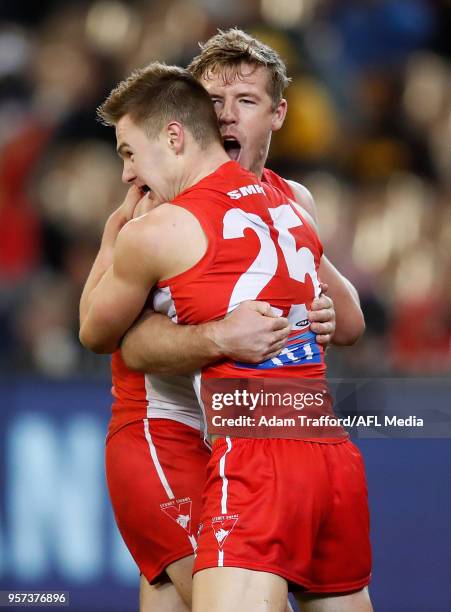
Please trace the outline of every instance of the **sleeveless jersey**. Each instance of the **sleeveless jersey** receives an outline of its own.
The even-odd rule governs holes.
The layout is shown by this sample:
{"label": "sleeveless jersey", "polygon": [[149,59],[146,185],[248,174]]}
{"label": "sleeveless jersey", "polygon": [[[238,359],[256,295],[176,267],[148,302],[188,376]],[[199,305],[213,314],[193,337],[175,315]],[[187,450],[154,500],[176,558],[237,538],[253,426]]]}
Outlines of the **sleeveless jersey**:
{"label": "sleeveless jersey", "polygon": [[[200,428],[200,410],[190,376],[163,376],[139,373],[128,369],[122,359],[119,349],[113,354],[111,363],[112,375],[112,394],[114,398],[112,409],[112,415],[108,432],[108,438],[126,424],[145,418],[166,418],[184,423],[193,427]],[[169,290],[156,291],[154,302],[155,310],[165,313],[177,322],[177,318]],[[294,197],[291,188],[287,182],[271,170],[265,168],[262,177],[262,182],[277,187],[289,198]]]}
{"label": "sleeveless jersey", "polygon": [[262,175],[261,181],[274,187],[280,190],[284,195],[293,200],[295,199],[292,189],[288,182],[270,169],[264,168]]}
{"label": "sleeveless jersey", "polygon": [[[323,350],[314,340],[314,334],[308,332],[307,310],[320,291],[317,273],[322,252],[322,246],[316,233],[302,217],[287,196],[271,186],[260,181],[252,174],[232,161],[224,164],[215,172],[178,196],[173,203],[186,209],[196,217],[208,238],[208,247],[203,257],[194,267],[175,277],[159,283],[154,302],[155,309],[168,313],[168,304],[180,323],[196,324],[221,318],[245,300],[267,301],[278,313],[289,318],[293,326],[293,340],[298,341],[289,358],[278,362],[260,364],[254,367],[228,361],[205,368],[203,373],[220,377],[240,377],[244,367],[247,376],[271,376],[297,376],[320,379],[324,377],[325,369]],[[309,347],[306,352],[300,347],[307,338]],[[289,375],[285,366],[291,370]]]}
{"label": "sleeveless jersey", "polygon": [[[248,422],[244,423],[241,398],[253,396],[260,416],[268,408],[267,398],[284,397],[274,408],[276,419],[294,414],[292,410],[303,410],[305,406],[295,407],[294,399],[309,396],[315,398],[303,415],[309,416],[307,433],[302,422],[298,428],[293,417],[293,428],[277,433],[273,429],[259,429],[258,437],[292,437],[305,439],[312,437],[311,418],[333,418],[331,399],[325,384],[325,364],[323,347],[316,342],[316,336],[309,328],[308,311],[314,298],[321,293],[317,274],[322,254],[322,246],[316,233],[300,213],[289,197],[231,161],[224,164],[213,173],[179,195],[173,202],[196,216],[208,240],[206,252],[198,263],[183,273],[159,282],[154,298],[154,309],[173,314],[181,324],[197,324],[222,318],[245,300],[267,301],[274,311],[288,318],[293,328],[284,349],[275,357],[256,365],[227,360],[205,367],[195,379],[195,388],[201,404],[209,433],[249,436]],[[233,425],[233,433],[217,426],[215,411],[225,407],[214,403],[219,396],[231,396],[230,391],[235,399],[229,404],[240,430]],[[318,432],[321,437],[343,436],[346,432],[336,423]]]}
{"label": "sleeveless jersey", "polygon": [[112,356],[111,368],[112,372],[112,394],[114,399],[112,406],[112,415],[109,425],[107,438],[109,438],[117,431],[128,424],[146,418],[153,418],[174,420],[197,429],[201,429],[200,408],[192,384],[192,380],[189,376],[161,375],[144,374],[130,370],[124,363],[119,349]]}

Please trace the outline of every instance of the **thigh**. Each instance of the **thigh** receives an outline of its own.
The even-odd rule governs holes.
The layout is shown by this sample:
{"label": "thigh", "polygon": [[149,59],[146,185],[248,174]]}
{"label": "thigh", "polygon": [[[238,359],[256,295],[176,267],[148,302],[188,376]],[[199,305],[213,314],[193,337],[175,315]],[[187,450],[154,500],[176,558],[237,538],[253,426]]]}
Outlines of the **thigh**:
{"label": "thigh", "polygon": [[193,582],[192,578],[194,559],[194,555],[180,559],[172,563],[166,567],[166,573],[171,582],[174,586],[185,604],[191,609],[192,601],[192,592]]}
{"label": "thigh", "polygon": [[140,604],[139,608],[140,612],[189,612],[190,608],[185,604],[174,586],[171,582],[159,583],[151,585],[144,576],[141,576],[140,587]]}
{"label": "thigh", "polygon": [[199,432],[178,422],[166,420],[146,420],[127,425],[111,437],[106,446],[106,467],[108,487],[116,520],[122,536],[140,570],[149,582],[158,581],[167,566],[178,560],[192,555],[196,545],[196,536],[200,513],[201,499],[209,453],[200,438]]}
{"label": "thigh", "polygon": [[287,612],[287,582],[279,576],[269,573],[230,567],[217,567],[200,571],[195,574],[193,581],[193,612],[235,612],[242,610],[248,612]]}

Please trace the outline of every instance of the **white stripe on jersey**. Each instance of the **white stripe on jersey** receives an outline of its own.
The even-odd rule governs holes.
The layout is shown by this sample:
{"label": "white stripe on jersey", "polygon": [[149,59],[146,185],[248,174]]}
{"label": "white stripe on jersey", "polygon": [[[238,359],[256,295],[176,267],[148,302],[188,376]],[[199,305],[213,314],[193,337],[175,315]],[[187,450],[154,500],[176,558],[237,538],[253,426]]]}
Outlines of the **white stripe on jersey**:
{"label": "white stripe on jersey", "polygon": [[206,414],[204,404],[201,397],[201,379],[202,375],[201,371],[197,371],[192,377],[192,383],[197,400],[200,407],[200,428],[203,433],[203,440],[207,447],[211,450],[211,439],[208,433]]}
{"label": "white stripe on jersey", "polygon": [[154,290],[152,299],[153,303],[153,311],[161,313],[167,315],[175,323],[177,323],[177,316],[175,306],[172,297],[171,292],[169,287],[159,287]]}
{"label": "white stripe on jersey", "polygon": [[146,414],[147,418],[163,418],[177,421],[194,428],[198,430],[201,428],[201,415],[199,406],[190,376],[180,376],[145,374],[145,382],[147,405]]}
{"label": "white stripe on jersey", "polygon": [[149,419],[143,419],[144,425],[145,436],[149,446],[151,456],[155,466],[157,473],[164,488],[169,499],[175,499],[175,496],[167,480],[161,465],[158,458],[155,447],[152,440],[149,429]]}
{"label": "white stripe on jersey", "polygon": [[[191,377],[183,376],[144,374],[147,405],[146,418],[160,418],[173,420],[197,429],[201,429],[200,409],[192,385]],[[156,289],[153,296],[153,307],[155,311],[167,315],[176,325],[177,315],[170,289],[166,287]]]}

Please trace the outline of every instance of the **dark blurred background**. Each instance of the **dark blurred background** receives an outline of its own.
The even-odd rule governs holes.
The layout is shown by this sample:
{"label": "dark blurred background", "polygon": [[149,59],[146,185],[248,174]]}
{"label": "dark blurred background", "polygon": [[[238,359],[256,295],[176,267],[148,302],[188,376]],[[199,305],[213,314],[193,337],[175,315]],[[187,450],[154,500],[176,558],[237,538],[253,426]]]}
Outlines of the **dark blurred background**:
{"label": "dark blurred background", "polygon": [[[91,355],[78,344],[78,299],[97,249],[105,218],[122,201],[121,164],[114,151],[114,132],[95,121],[95,109],[113,86],[133,69],[155,59],[185,65],[198,51],[197,43],[221,29],[237,25],[276,48],[286,61],[293,81],[288,90],[289,113],[283,130],[274,136],[269,167],[307,185],[316,199],[326,254],[359,289],[367,325],[366,335],[355,348],[329,350],[330,372],[337,377],[448,377],[451,365],[451,6],[450,0],[157,0],[139,1],[46,0],[31,2],[0,2],[0,320],[1,476],[4,494],[0,510],[0,587],[51,585],[76,589],[79,610],[133,609],[137,577],[117,539],[102,484],[102,440],[108,415],[108,359]],[[435,442],[381,440],[361,443],[367,460],[375,527],[375,595],[379,611],[449,611],[451,597],[440,577],[446,559],[439,551],[449,519],[449,476],[436,469],[450,464],[449,446]],[[407,584],[396,583],[397,571],[408,563],[403,575],[411,587],[413,562],[418,572],[416,591],[407,598]],[[425,556],[437,560],[426,582],[420,586]],[[398,556],[386,552],[384,543],[402,536],[397,545]],[[417,541],[416,524],[431,526]],[[393,497],[380,495],[392,481]]]}
{"label": "dark blurred background", "polygon": [[193,0],[131,2],[62,1],[3,3],[0,43],[0,362],[20,371],[62,377],[78,374],[105,375],[108,364],[83,352],[77,340],[77,301],[98,245],[99,237],[106,215],[121,202],[120,164],[112,148],[114,132],[96,122],[94,110],[114,85],[134,68],[156,58],[185,66],[198,50],[197,41],[207,39],[219,25],[223,28],[238,24],[280,50],[294,81],[288,90],[289,112],[284,128],[275,136],[269,165],[286,177],[302,181],[312,190],[319,208],[321,233],[328,255],[360,290],[368,328],[364,339],[350,351],[334,351],[332,362],[338,373],[371,374],[440,374],[450,371],[451,308],[451,167],[450,2],[421,0],[400,1],[252,0],[243,1]]}

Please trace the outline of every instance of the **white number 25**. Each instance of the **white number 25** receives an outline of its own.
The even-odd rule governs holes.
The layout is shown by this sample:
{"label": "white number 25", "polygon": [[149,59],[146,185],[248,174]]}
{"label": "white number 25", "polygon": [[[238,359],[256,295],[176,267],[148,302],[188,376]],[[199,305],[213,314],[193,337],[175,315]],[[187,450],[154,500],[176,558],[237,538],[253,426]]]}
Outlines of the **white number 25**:
{"label": "white number 25", "polygon": [[[278,266],[278,258],[277,251],[268,226],[259,215],[246,212],[238,208],[233,208],[226,213],[223,220],[223,238],[228,239],[244,237],[244,229],[250,229],[255,232],[260,242],[260,249],[258,254],[247,270],[240,277],[233,290],[229,303],[228,312],[232,310],[240,303],[246,300],[254,300],[272,279],[276,273]],[[320,287],[316,272],[314,257],[309,248],[303,246],[297,251],[295,239],[289,230],[304,224],[288,203],[269,210],[274,226],[278,233],[278,243],[283,254],[291,278],[304,283],[306,275],[310,275],[314,286],[315,296],[319,295]],[[294,324],[307,318],[307,309],[305,304],[292,304],[287,318]],[[281,314],[280,309],[272,308]]]}

